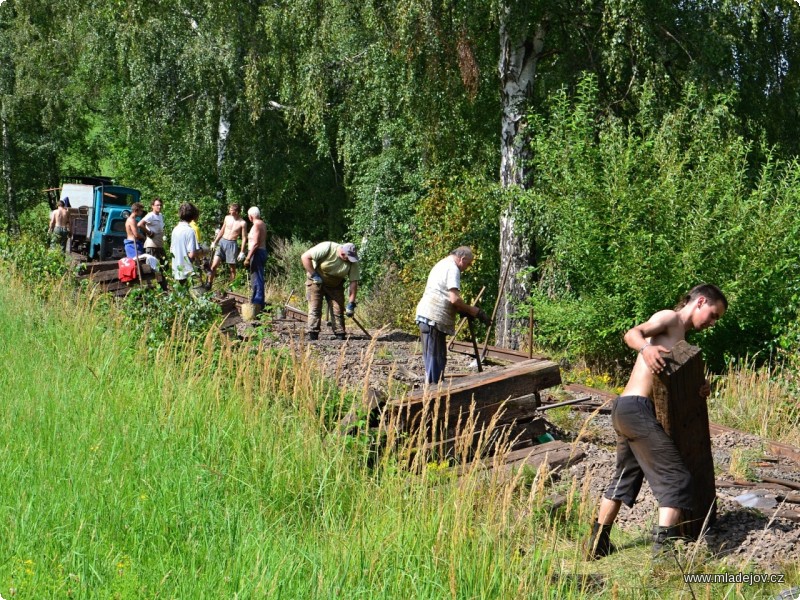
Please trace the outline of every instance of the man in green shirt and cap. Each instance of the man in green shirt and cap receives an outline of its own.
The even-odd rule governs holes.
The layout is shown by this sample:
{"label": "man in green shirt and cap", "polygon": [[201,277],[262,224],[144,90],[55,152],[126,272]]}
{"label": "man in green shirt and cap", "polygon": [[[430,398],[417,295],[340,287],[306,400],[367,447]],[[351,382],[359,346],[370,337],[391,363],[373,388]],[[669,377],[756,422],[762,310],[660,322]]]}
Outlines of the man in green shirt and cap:
{"label": "man in green shirt and cap", "polygon": [[[307,273],[306,289],[309,308],[307,333],[309,340],[317,340],[319,336],[323,297],[333,309],[333,328],[337,339],[345,339],[344,314],[352,317],[356,306],[356,296],[360,274],[359,259],[355,245],[351,243],[339,244],[332,242],[322,242],[303,253],[301,259],[303,266]],[[349,280],[349,293],[348,302],[345,307],[344,280]]]}

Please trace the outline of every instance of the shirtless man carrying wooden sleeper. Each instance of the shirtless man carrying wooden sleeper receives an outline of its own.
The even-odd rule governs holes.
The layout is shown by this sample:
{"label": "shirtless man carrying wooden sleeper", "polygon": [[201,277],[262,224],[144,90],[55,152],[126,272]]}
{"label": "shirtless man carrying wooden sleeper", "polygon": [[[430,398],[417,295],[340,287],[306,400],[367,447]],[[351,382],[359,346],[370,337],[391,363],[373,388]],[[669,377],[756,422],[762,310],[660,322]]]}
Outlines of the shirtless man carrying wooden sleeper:
{"label": "shirtless man carrying wooden sleeper", "polygon": [[[684,340],[687,331],[710,328],[724,315],[728,305],[727,300],[719,288],[710,284],[700,284],[689,291],[674,310],[663,310],[656,313],[647,321],[632,328],[623,336],[626,344],[639,353],[628,382],[620,397],[615,399],[612,411],[612,421],[617,437],[616,471],[601,501],[597,519],[586,547],[586,557],[590,559],[600,558],[614,552],[610,539],[610,531],[623,501],[630,508],[635,501],[645,477],[659,502],[658,525],[654,533],[653,554],[657,555],[668,541],[677,537],[682,509],[691,509],[690,485],[691,477],[674,443],[657,421],[652,400],[653,377],[664,369],[666,363],[661,353],[668,353],[678,341]],[[700,389],[700,395],[706,397],[710,394],[710,386],[706,381]]]}

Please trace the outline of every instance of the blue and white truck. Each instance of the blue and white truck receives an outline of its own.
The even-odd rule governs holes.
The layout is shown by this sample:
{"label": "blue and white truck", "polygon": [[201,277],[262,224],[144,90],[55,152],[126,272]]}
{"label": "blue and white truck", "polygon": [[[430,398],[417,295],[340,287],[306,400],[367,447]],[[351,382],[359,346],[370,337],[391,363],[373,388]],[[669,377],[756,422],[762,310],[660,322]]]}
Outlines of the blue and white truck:
{"label": "blue and white truck", "polygon": [[104,177],[73,177],[71,182],[62,184],[60,198],[69,207],[70,221],[67,252],[84,256],[89,260],[110,260],[124,257],[125,222],[130,215],[130,205],[140,201],[141,192],[136,189],[114,184],[112,179]]}

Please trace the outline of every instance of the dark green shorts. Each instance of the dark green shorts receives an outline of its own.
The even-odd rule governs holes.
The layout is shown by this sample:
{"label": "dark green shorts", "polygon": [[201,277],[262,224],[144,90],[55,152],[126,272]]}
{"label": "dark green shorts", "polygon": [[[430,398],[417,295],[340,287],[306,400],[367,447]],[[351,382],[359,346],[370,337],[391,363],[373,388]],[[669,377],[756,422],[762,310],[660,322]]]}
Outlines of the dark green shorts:
{"label": "dark green shorts", "polygon": [[666,433],[656,418],[654,405],[649,398],[638,396],[620,396],[614,402],[612,410],[612,423],[617,434],[616,472],[605,493],[605,498],[623,501],[627,506],[632,507],[638,495],[644,478],[646,478],[660,506],[672,508],[691,509],[693,505],[691,495],[691,477],[673,441]]}

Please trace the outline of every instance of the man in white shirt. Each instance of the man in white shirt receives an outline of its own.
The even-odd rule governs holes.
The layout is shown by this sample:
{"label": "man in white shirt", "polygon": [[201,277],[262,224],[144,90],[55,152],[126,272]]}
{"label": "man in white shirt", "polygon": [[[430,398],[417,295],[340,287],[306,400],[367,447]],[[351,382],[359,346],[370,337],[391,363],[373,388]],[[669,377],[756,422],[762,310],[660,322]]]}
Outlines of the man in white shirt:
{"label": "man in white shirt", "polygon": [[491,321],[484,311],[463,301],[460,294],[460,277],[462,272],[470,267],[474,259],[472,249],[466,246],[461,246],[439,262],[431,269],[423,296],[416,308],[416,321],[420,329],[426,377],[426,383],[439,383],[442,379],[447,360],[446,345],[446,335],[455,335],[455,318],[457,313],[465,314],[470,318],[477,318],[488,325]]}
{"label": "man in white shirt", "polygon": [[191,203],[183,203],[179,208],[179,224],[172,230],[171,242],[172,268],[175,281],[181,283],[186,282],[194,272],[193,261],[200,256],[200,249],[195,232],[190,225],[191,221],[196,220],[199,216],[199,210]]}
{"label": "man in white shirt", "polygon": [[138,227],[145,233],[146,237],[144,244],[144,252],[158,259],[161,264],[165,260],[164,241],[164,222],[162,212],[162,202],[160,198],[155,197],[152,203],[151,212],[147,213],[138,223]]}

